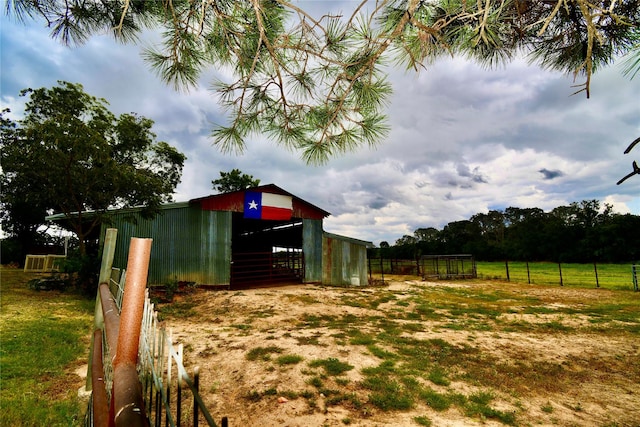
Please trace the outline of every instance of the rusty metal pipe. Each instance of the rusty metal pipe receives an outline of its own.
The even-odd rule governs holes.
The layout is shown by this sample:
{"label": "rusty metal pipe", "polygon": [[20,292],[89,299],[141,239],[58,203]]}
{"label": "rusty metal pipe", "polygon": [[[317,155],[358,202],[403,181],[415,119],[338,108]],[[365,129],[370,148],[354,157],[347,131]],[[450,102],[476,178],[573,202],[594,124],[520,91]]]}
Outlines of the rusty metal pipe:
{"label": "rusty metal pipe", "polygon": [[92,357],[92,363],[91,367],[92,373],[92,400],[93,422],[94,427],[109,427],[109,406],[104,378],[104,374],[102,354],[102,330],[96,329],[93,336],[93,347],[94,351]]}
{"label": "rusty metal pipe", "polygon": [[121,311],[116,353],[114,363],[113,397],[115,406],[115,425],[131,427],[148,425],[144,408],[144,403],[141,386],[137,375],[136,366],[144,304],[144,298],[147,280],[152,239],[132,238],[130,244],[124,294]]}
{"label": "rusty metal pipe", "polygon": [[116,354],[119,331],[120,316],[115,301],[107,283],[101,283],[99,287],[99,291],[102,308],[106,338],[112,362]]}
{"label": "rusty metal pipe", "polygon": [[139,379],[135,363],[121,363],[114,367],[113,397],[114,401],[114,422],[116,427],[148,427],[149,423],[145,413],[142,389]]}

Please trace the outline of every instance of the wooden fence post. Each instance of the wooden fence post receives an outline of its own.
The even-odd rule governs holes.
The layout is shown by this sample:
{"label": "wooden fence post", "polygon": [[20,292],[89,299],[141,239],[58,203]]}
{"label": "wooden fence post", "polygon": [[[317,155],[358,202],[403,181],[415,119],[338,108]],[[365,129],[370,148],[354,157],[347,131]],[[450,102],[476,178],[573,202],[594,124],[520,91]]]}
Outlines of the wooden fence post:
{"label": "wooden fence post", "polygon": [[[115,251],[117,235],[117,229],[111,228],[107,228],[105,236],[101,265],[98,284],[108,281],[110,277]],[[104,323],[99,288],[96,292],[96,299],[94,311],[94,331],[98,329],[102,330],[104,327]],[[92,369],[94,346],[93,339],[90,344],[85,390],[88,391],[92,390]]]}

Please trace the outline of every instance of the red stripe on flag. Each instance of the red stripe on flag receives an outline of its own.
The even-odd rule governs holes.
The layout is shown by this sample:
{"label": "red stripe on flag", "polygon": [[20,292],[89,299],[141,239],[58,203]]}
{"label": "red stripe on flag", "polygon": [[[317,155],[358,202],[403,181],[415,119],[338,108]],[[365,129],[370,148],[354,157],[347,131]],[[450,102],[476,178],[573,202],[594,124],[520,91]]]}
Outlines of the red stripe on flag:
{"label": "red stripe on flag", "polygon": [[270,206],[266,206],[262,205],[262,213],[261,218],[268,220],[287,220],[291,219],[291,215],[292,213],[291,209],[274,207]]}

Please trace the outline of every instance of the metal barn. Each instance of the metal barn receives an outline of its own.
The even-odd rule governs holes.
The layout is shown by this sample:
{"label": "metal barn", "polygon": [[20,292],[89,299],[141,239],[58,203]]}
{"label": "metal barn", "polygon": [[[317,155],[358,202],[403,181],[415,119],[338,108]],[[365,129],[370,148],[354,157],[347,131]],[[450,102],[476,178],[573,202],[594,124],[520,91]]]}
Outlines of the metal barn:
{"label": "metal barn", "polygon": [[126,268],[128,248],[131,237],[152,238],[153,242],[149,270],[149,283],[162,284],[172,281],[193,282],[203,285],[225,286],[234,289],[280,283],[315,283],[355,286],[368,284],[366,250],[371,243],[323,232],[323,220],[329,213],[287,192],[278,186],[272,184],[239,191],[203,197],[184,202],[164,205],[160,214],[150,220],[141,218],[136,208],[112,211],[110,224],[102,226],[101,236],[105,235],[106,227],[118,229],[117,244],[113,266]]}

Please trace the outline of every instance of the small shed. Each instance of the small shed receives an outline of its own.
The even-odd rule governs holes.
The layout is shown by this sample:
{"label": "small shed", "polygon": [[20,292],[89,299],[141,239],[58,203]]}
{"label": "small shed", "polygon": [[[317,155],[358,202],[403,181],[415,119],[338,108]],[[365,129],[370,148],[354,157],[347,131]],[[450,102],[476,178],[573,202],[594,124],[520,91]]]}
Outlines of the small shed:
{"label": "small shed", "polygon": [[125,268],[131,237],[152,238],[153,242],[149,270],[149,283],[160,284],[177,281],[220,286],[236,289],[279,283],[320,283],[330,285],[364,285],[368,283],[366,249],[372,243],[324,232],[323,219],[330,215],[328,212],[272,184],[244,190],[202,197],[183,202],[163,205],[160,214],[152,219],[141,218],[138,209],[113,210],[110,214],[110,223],[102,226],[101,237],[108,227],[119,229],[113,266]]}

